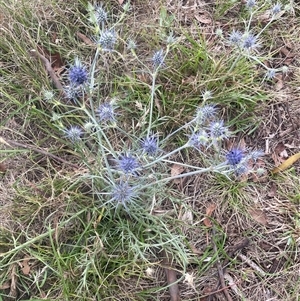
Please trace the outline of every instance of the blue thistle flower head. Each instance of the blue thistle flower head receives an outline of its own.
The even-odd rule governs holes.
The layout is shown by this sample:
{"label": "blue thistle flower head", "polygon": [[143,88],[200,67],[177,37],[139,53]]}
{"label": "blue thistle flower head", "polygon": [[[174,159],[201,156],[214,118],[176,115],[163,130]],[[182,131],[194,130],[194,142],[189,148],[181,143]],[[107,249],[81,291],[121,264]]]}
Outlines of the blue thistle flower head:
{"label": "blue thistle flower head", "polygon": [[251,160],[256,161],[265,155],[264,151],[260,150],[254,150],[250,152],[247,157]]}
{"label": "blue thistle flower head", "polygon": [[132,202],[135,196],[136,196],[136,192],[134,187],[130,185],[127,181],[121,181],[121,182],[113,186],[115,187],[112,188],[111,195],[112,197],[111,202],[116,202],[118,206],[119,204],[123,205],[127,210],[127,204]]}
{"label": "blue thistle flower head", "polygon": [[246,5],[247,8],[251,9],[256,5],[256,1],[254,0],[247,0]]}
{"label": "blue thistle flower head", "polygon": [[281,11],[281,6],[283,6],[279,3],[278,3],[274,5],[272,9],[272,12],[273,16],[280,13]]}
{"label": "blue thistle flower head", "polygon": [[98,43],[104,51],[111,51],[113,50],[115,45],[117,41],[117,36],[115,31],[113,30],[104,30],[101,34],[99,39],[98,42]]}
{"label": "blue thistle flower head", "polygon": [[229,151],[226,155],[226,158],[229,165],[234,166],[238,165],[243,159],[244,157],[244,151],[242,149],[238,148],[233,148],[233,149]]}
{"label": "blue thistle flower head", "polygon": [[259,46],[257,37],[254,35],[250,33],[248,34],[247,34],[243,40],[242,45],[241,45],[243,49],[249,51],[253,50]]}
{"label": "blue thistle flower head", "polygon": [[98,116],[100,121],[103,122],[107,123],[108,122],[114,122],[115,120],[115,113],[114,108],[111,102],[105,102],[100,105],[96,111],[96,115]]}
{"label": "blue thistle flower head", "polygon": [[108,17],[108,16],[107,12],[103,9],[102,5],[99,5],[95,7],[95,16],[98,23],[103,23],[107,21]]}
{"label": "blue thistle flower head", "polygon": [[135,157],[130,154],[124,154],[126,155],[121,155],[119,159],[117,160],[118,168],[123,172],[126,174],[135,174],[140,165],[136,157]]}
{"label": "blue thistle flower head", "polygon": [[229,36],[229,40],[231,44],[239,46],[237,45],[240,45],[242,38],[242,33],[239,31],[233,30]]}
{"label": "blue thistle flower head", "polygon": [[144,152],[149,155],[155,155],[158,151],[159,150],[158,145],[158,139],[156,135],[151,135],[142,139],[140,144],[143,151]]}
{"label": "blue thistle flower head", "polygon": [[200,125],[201,125],[207,121],[207,120],[214,119],[216,114],[217,109],[216,109],[215,105],[209,104],[203,106],[198,108],[196,112],[196,122]]}
{"label": "blue thistle flower head", "polygon": [[206,131],[205,130],[201,130],[201,131],[193,133],[189,138],[189,142],[188,142],[190,146],[192,146],[196,148],[200,148],[202,146],[206,146],[209,141],[209,137]]}
{"label": "blue thistle flower head", "polygon": [[219,120],[219,121],[212,122],[210,125],[210,137],[211,139],[216,141],[220,141],[229,137],[230,135],[230,133],[227,127],[225,125],[224,127],[224,122],[223,120]]}
{"label": "blue thistle flower head", "polygon": [[74,125],[76,126],[71,126],[67,129],[64,130],[65,136],[73,142],[77,142],[81,140],[81,135],[82,137],[83,133],[82,129],[78,126]]}
{"label": "blue thistle flower head", "polygon": [[66,86],[64,89],[64,92],[67,99],[75,102],[77,100],[82,97],[83,93],[82,94],[81,86],[77,86],[71,85],[70,86]]}
{"label": "blue thistle flower head", "polygon": [[71,85],[78,86],[83,84],[87,81],[88,77],[88,75],[85,67],[84,67],[79,59],[75,59],[75,61],[74,65],[71,66],[69,70],[69,78]]}
{"label": "blue thistle flower head", "polygon": [[274,78],[276,74],[276,70],[274,69],[268,69],[265,76],[266,79],[270,80]]}
{"label": "blue thistle flower head", "polygon": [[157,68],[162,66],[163,64],[164,66],[164,56],[163,49],[160,50],[154,53],[153,58],[152,56],[152,61],[154,68]]}

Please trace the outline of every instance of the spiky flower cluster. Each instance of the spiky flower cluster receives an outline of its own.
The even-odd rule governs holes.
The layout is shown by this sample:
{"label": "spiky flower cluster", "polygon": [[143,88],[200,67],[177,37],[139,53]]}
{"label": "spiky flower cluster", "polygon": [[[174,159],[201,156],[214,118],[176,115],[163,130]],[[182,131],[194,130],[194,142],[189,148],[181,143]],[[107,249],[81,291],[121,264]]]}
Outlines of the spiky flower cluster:
{"label": "spiky flower cluster", "polygon": [[259,47],[258,37],[251,33],[247,32],[243,34],[239,31],[233,30],[229,36],[228,39],[230,43],[234,45],[239,47],[239,48],[248,52],[254,50]]}
{"label": "spiky flower cluster", "polygon": [[194,119],[195,125],[192,131],[192,133],[189,137],[189,145],[199,149],[203,146],[209,146],[214,145],[224,139],[226,139],[230,136],[230,132],[227,126],[224,125],[224,120],[217,120],[217,109],[215,105],[210,104],[197,108],[196,115]]}
{"label": "spiky flower cluster", "polygon": [[245,149],[239,148],[232,148],[226,155],[226,159],[227,163],[230,167],[235,173],[238,176],[246,174],[252,171],[255,166],[256,161],[261,158],[264,154],[264,152],[259,150],[257,150],[251,151],[247,153]]}
{"label": "spiky flower cluster", "polygon": [[104,51],[110,51],[114,50],[115,45],[117,41],[117,36],[115,31],[111,29],[110,30],[106,30],[102,31],[99,39],[97,43],[99,44]]}
{"label": "spiky flower cluster", "polygon": [[153,155],[157,154],[157,153],[159,149],[158,145],[158,141],[157,136],[153,135],[149,135],[141,140],[141,147],[143,152],[149,155]]}
{"label": "spiky flower cluster", "polygon": [[162,49],[154,53],[153,58],[152,56],[152,61],[154,68],[157,68],[162,66],[163,64],[164,66],[164,53]]}
{"label": "spiky flower cluster", "polygon": [[79,126],[73,125],[66,129],[64,130],[65,136],[73,142],[75,142],[80,141],[83,134],[83,133],[82,129]]}
{"label": "spiky flower cluster", "polygon": [[112,103],[110,102],[105,102],[100,105],[96,111],[97,116],[99,117],[99,121],[102,122],[106,123],[111,122],[115,122],[115,111]]}
{"label": "spiky flower cluster", "polygon": [[134,187],[130,185],[127,181],[120,181],[122,182],[116,184],[112,187],[111,194],[111,198],[110,203],[116,203],[116,207],[119,205],[125,206],[123,207],[128,210],[128,206],[127,205],[133,202],[133,201],[136,196],[136,192]]}
{"label": "spiky flower cluster", "polygon": [[87,80],[88,78],[86,69],[83,65],[79,59],[76,59],[74,65],[71,66],[69,70],[69,76],[70,84],[74,86],[78,86],[84,84]]}

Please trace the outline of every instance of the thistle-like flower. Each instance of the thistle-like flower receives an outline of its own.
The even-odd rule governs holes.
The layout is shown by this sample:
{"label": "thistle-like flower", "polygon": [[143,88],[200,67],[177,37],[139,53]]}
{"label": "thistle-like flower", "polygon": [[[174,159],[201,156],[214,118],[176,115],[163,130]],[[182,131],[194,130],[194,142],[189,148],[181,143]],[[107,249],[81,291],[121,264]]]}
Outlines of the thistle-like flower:
{"label": "thistle-like flower", "polygon": [[242,149],[238,148],[233,148],[233,149],[229,151],[226,155],[226,157],[228,164],[235,167],[237,165],[243,160],[244,156],[244,151]]}
{"label": "thistle-like flower", "polygon": [[127,204],[132,202],[136,194],[134,187],[130,185],[127,181],[121,181],[120,183],[113,186],[111,193],[111,198],[112,196],[111,202],[115,202],[124,206],[127,210]]}
{"label": "thistle-like flower", "polygon": [[281,10],[281,6],[283,6],[281,4],[277,2],[278,3],[274,5],[272,9],[272,14],[274,15],[279,14]]}
{"label": "thistle-like flower", "polygon": [[208,104],[198,108],[196,112],[196,122],[200,125],[204,124],[207,121],[211,119],[214,119],[216,114],[216,108],[214,105]]}
{"label": "thistle-like flower", "polygon": [[266,79],[270,80],[274,78],[276,74],[276,70],[274,69],[268,69],[266,73],[265,78],[268,78]]}
{"label": "thistle-like flower", "polygon": [[108,15],[106,11],[105,11],[101,5],[95,7],[95,16],[98,23],[102,23],[107,21]]}
{"label": "thistle-like flower", "polygon": [[254,0],[247,0],[246,4],[247,8],[251,9],[256,5],[256,1]]}
{"label": "thistle-like flower", "polygon": [[83,133],[82,129],[78,126],[74,125],[76,126],[71,126],[67,129],[64,130],[65,136],[73,142],[77,142],[77,141],[81,140],[81,135],[82,137]]}
{"label": "thistle-like flower", "polygon": [[65,95],[67,99],[75,102],[77,100],[81,97],[82,97],[83,93],[82,94],[81,86],[77,86],[71,85],[70,86],[66,86],[64,89]]}
{"label": "thistle-like flower", "polygon": [[162,66],[163,64],[164,66],[164,54],[162,49],[154,53],[153,58],[152,56],[152,61],[154,68],[157,68]]}
{"label": "thistle-like flower", "polygon": [[69,78],[71,85],[77,86],[81,85],[86,82],[88,78],[86,68],[82,65],[81,61],[77,58],[76,57],[74,65],[71,66],[69,70]]}
{"label": "thistle-like flower", "polygon": [[156,135],[151,135],[142,139],[140,144],[143,151],[144,152],[149,155],[155,155],[158,151],[159,150],[158,145],[158,140]]}
{"label": "thistle-like flower", "polygon": [[230,135],[230,133],[227,127],[225,126],[224,125],[224,121],[222,120],[218,121],[216,121],[211,123],[210,126],[210,138],[215,141],[220,141],[229,137]]}
{"label": "thistle-like flower", "polygon": [[257,37],[254,35],[250,33],[248,33],[243,40],[242,45],[241,45],[243,49],[249,51],[253,50],[258,47],[259,43],[258,45]]}
{"label": "thistle-like flower", "polygon": [[239,46],[241,42],[242,38],[242,33],[239,31],[233,30],[229,36],[229,40],[231,44]]}
{"label": "thistle-like flower", "polygon": [[209,141],[209,137],[206,131],[205,130],[201,130],[198,132],[196,132],[192,134],[189,138],[189,142],[188,142],[190,146],[192,146],[196,148],[201,148],[199,147],[207,145]]}
{"label": "thistle-like flower", "polygon": [[115,120],[115,114],[113,105],[109,102],[104,102],[106,103],[102,103],[96,111],[96,115],[98,116],[100,121],[103,122],[107,123],[108,122],[114,122]]}
{"label": "thistle-like flower", "polygon": [[117,36],[115,31],[113,30],[104,30],[101,34],[99,40],[98,39],[98,44],[100,45],[103,50],[107,51],[111,51],[113,50],[115,45],[117,41]]}
{"label": "thistle-like flower", "polygon": [[53,100],[54,96],[55,96],[53,91],[45,90],[43,90],[43,96],[46,101],[50,101]]}
{"label": "thistle-like flower", "polygon": [[126,174],[135,174],[140,165],[139,164],[137,158],[129,154],[124,154],[126,155],[121,155],[119,159],[117,160],[118,168]]}

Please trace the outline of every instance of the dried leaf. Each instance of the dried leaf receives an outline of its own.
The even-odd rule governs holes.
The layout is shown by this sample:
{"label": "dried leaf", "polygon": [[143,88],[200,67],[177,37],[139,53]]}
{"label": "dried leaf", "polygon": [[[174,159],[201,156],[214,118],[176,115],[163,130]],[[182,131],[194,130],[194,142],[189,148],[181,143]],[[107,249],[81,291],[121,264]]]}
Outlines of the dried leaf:
{"label": "dried leaf", "polygon": [[210,218],[213,212],[216,208],[217,207],[215,203],[214,205],[213,203],[209,205],[206,209],[206,217],[205,217],[203,222],[206,227],[211,227],[212,225],[211,220],[210,222],[209,216]]}
{"label": "dried leaf", "polygon": [[252,209],[248,209],[250,210],[248,211],[252,218],[257,222],[263,225],[267,225],[268,223],[268,222],[267,218],[265,214],[262,210],[255,208],[250,208]]}
{"label": "dried leaf", "polygon": [[0,164],[0,172],[5,173],[7,170],[7,166],[5,164],[1,163]]}
{"label": "dried leaf", "polygon": [[201,23],[206,24],[210,24],[212,23],[212,19],[208,16],[204,14],[200,14],[202,15],[195,15],[195,18]]}
{"label": "dried leaf", "polygon": [[187,222],[189,224],[193,224],[193,214],[191,210],[189,210],[185,211],[180,217],[179,216],[180,220]]}
{"label": "dried leaf", "polygon": [[293,164],[299,159],[300,159],[300,152],[292,156],[284,162],[279,166],[275,168],[270,172],[273,174],[275,174],[281,171],[283,171],[288,168]]}
{"label": "dried leaf", "polygon": [[171,169],[171,177],[173,177],[179,175],[184,172],[185,168],[181,165],[177,164],[173,164],[172,168]]}
{"label": "dried leaf", "polygon": [[192,244],[190,244],[190,248],[193,254],[199,255],[203,255],[203,252],[199,250]]}
{"label": "dried leaf", "polygon": [[37,45],[37,51],[42,55],[48,60],[50,61],[52,69],[55,71],[60,70],[62,67],[64,70],[64,64],[62,59],[59,53],[58,52],[54,53],[49,52],[46,48],[41,45]]}
{"label": "dried leaf", "polygon": [[88,45],[93,46],[96,44],[92,42],[88,37],[83,34],[79,32],[76,32],[76,34],[84,43]]}
{"label": "dried leaf", "polygon": [[2,290],[10,288],[10,282],[8,281],[6,282],[5,282],[1,285],[0,286],[0,290]]}
{"label": "dried leaf", "polygon": [[21,269],[24,275],[29,275],[31,268],[29,264],[29,262],[30,258],[26,256],[25,256],[23,260],[20,264],[21,265]]}

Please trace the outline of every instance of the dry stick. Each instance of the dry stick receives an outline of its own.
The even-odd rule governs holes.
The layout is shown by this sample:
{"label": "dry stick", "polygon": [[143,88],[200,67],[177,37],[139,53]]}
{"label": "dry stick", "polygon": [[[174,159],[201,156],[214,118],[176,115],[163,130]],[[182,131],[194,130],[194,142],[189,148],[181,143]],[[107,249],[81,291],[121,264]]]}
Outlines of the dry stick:
{"label": "dry stick", "polygon": [[219,280],[221,285],[221,287],[225,296],[228,301],[232,301],[232,299],[230,295],[229,294],[227,287],[225,283],[223,269],[219,259],[217,247],[215,242],[214,239],[216,235],[215,227],[213,225],[212,229],[213,235],[212,243],[213,241],[213,248],[215,253],[217,257],[217,267],[219,276]]}
{"label": "dry stick", "polygon": [[166,252],[164,250],[162,251],[163,263],[167,279],[167,282],[169,286],[170,300],[171,301],[180,301],[180,296],[179,291],[176,274],[175,270],[168,267],[171,267],[171,263],[167,256]]}
{"label": "dry stick", "polygon": [[7,145],[10,146],[14,146],[23,148],[28,149],[54,159],[61,162],[73,167],[77,169],[79,168],[79,166],[61,158],[48,152],[30,145],[20,143],[15,141],[9,140],[4,140],[4,139],[0,137],[0,141],[1,141]]}
{"label": "dry stick", "polygon": [[[224,275],[226,271],[226,267],[229,262],[230,258],[234,257],[234,255],[237,251],[242,249],[248,246],[250,242],[251,241],[247,238],[244,238],[241,242],[236,244],[232,247],[231,251],[229,251],[228,256],[225,260],[223,264],[223,273]],[[216,293],[218,292],[218,288],[220,285],[220,279],[219,282],[217,286],[216,287],[215,291],[210,295],[209,300],[210,301],[212,296]]]}
{"label": "dry stick", "polygon": [[37,51],[33,49],[29,51],[31,52],[30,53],[37,58],[39,58],[43,63],[47,71],[53,82],[55,86],[61,93],[65,94],[64,89],[58,78],[55,73],[48,59],[47,59],[41,54]]}

